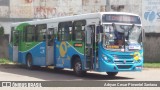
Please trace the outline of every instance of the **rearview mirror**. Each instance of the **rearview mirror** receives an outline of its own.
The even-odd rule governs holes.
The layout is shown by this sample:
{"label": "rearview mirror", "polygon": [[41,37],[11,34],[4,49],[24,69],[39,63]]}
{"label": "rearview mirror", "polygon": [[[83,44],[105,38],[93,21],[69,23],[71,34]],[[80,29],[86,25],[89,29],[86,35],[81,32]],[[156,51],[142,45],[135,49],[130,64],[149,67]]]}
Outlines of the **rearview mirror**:
{"label": "rearview mirror", "polygon": [[101,25],[99,26],[97,26],[96,31],[97,29],[97,34],[102,33],[103,33],[103,26]]}

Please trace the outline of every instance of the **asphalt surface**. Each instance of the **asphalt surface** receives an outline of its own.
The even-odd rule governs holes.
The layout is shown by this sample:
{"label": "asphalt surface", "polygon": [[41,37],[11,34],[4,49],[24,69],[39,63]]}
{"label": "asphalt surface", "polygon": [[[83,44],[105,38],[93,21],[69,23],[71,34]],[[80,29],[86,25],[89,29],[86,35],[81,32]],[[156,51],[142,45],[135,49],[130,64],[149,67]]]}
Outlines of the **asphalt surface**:
{"label": "asphalt surface", "polygon": [[[37,68],[34,70],[29,70],[25,68],[20,66],[10,65],[0,65],[0,81],[62,81],[66,80],[73,81],[91,80],[116,81],[160,81],[160,69],[151,69],[147,68],[145,69],[141,72],[120,72],[116,77],[112,78],[109,77],[105,74],[107,73],[88,72],[87,72],[86,76],[82,77],[79,77],[75,76],[73,71],[71,70],[66,70],[54,71],[53,69],[41,68]],[[20,88],[19,86],[18,88],[14,87],[8,88],[10,87],[0,87],[0,90],[160,90],[160,88],[158,87],[41,87],[43,88],[37,87],[39,88],[34,87]]]}
{"label": "asphalt surface", "polygon": [[56,71],[52,69],[46,68],[37,68],[33,70],[29,70],[24,67],[20,66],[8,65],[0,65],[0,81],[75,81],[92,80],[109,81],[160,81],[160,69],[154,69],[144,68],[142,72],[119,72],[117,76],[112,78],[108,76],[107,75],[105,72],[101,73],[97,72],[89,71],[87,73],[84,77],[79,77],[75,76],[74,72],[71,70],[62,70]]}

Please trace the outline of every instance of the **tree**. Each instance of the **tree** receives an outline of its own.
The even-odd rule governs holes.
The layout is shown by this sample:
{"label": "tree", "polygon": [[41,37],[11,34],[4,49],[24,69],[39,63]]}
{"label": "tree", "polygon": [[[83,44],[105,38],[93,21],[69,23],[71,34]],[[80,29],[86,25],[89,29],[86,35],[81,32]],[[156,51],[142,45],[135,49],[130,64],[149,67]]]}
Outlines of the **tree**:
{"label": "tree", "polygon": [[3,35],[4,33],[4,29],[2,25],[0,28],[0,35]]}

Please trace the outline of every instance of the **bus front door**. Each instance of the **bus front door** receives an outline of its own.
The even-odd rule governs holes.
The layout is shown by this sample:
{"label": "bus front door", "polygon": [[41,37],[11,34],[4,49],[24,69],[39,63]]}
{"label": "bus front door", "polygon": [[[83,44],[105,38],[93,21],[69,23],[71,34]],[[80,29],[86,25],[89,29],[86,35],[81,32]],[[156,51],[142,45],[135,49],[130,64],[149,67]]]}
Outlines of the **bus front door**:
{"label": "bus front door", "polygon": [[18,48],[19,40],[19,32],[15,30],[12,31],[13,35],[12,37],[13,39],[13,45],[12,43],[13,47],[13,60],[12,58],[13,62],[18,62],[18,50],[19,46]]}
{"label": "bus front door", "polygon": [[54,49],[53,46],[54,48],[54,28],[48,28],[47,33],[46,47],[46,64],[49,65],[53,65],[54,64],[53,60],[54,61],[53,59],[54,55],[54,51],[53,53]]}
{"label": "bus front door", "polygon": [[86,57],[85,61],[86,59],[85,64],[86,69],[91,69],[89,70],[93,69],[94,63],[94,42],[95,44],[94,39],[95,37],[94,36],[95,32],[94,34],[95,30],[95,25],[90,25],[86,27],[86,32],[85,36],[86,34],[85,39],[85,57]]}

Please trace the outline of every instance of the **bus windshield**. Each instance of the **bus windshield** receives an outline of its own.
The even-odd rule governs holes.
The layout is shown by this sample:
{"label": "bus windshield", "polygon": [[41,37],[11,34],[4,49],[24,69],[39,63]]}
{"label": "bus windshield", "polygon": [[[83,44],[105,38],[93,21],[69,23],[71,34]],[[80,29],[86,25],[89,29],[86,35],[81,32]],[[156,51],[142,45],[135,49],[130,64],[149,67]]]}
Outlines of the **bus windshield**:
{"label": "bus windshield", "polygon": [[142,28],[140,26],[130,25],[114,25],[116,24],[109,25],[105,24],[107,25],[103,25],[104,31],[103,35],[102,36],[103,45],[106,49],[110,50],[129,51],[136,51],[141,49],[142,45],[141,46],[142,38]]}

